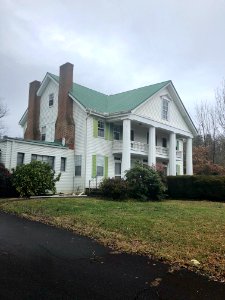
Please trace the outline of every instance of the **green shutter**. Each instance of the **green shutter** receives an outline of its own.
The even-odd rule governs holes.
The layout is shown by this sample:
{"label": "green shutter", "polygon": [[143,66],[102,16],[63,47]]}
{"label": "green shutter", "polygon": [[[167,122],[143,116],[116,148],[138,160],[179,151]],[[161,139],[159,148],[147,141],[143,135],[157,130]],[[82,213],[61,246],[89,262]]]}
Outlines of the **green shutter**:
{"label": "green shutter", "polygon": [[104,177],[107,178],[108,176],[108,158],[106,155],[104,158]]}
{"label": "green shutter", "polygon": [[96,155],[92,155],[92,177],[95,178],[96,176]]}
{"label": "green shutter", "polygon": [[109,140],[109,123],[105,123],[105,139],[108,140]]}
{"label": "green shutter", "polygon": [[93,137],[97,138],[98,136],[98,120],[94,118],[93,119]]}

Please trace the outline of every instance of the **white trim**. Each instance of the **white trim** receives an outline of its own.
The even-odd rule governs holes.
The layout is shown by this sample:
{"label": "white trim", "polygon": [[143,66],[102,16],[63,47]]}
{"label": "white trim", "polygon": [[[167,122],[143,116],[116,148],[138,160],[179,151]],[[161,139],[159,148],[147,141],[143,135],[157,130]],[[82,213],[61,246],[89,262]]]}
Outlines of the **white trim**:
{"label": "white trim", "polygon": [[51,76],[49,73],[46,73],[46,74],[37,92],[37,96],[42,96],[42,95],[50,80],[51,80],[58,85],[60,84],[52,77]]}
{"label": "white trim", "polygon": [[20,143],[25,144],[30,144],[43,147],[62,148],[60,149],[63,149],[68,150],[69,148],[67,147],[58,145],[44,144],[44,142],[40,141],[35,142],[33,141],[25,140],[21,140],[13,138],[6,138],[2,140],[0,140],[0,143],[3,142],[7,141],[12,142]]}
{"label": "white trim", "polygon": [[169,132],[174,132],[177,134],[181,135],[185,137],[189,137],[193,138],[193,134],[191,132],[185,131],[175,127],[171,126],[172,125],[162,123],[158,121],[155,121],[149,118],[141,116],[142,115],[134,114],[134,113],[129,116],[129,118],[133,121],[135,121],[143,123],[147,125],[149,125],[155,127],[159,129],[161,129],[165,130]]}
{"label": "white trim", "polygon": [[25,124],[27,121],[28,108],[27,108],[20,120],[18,124],[22,126],[25,125]]}

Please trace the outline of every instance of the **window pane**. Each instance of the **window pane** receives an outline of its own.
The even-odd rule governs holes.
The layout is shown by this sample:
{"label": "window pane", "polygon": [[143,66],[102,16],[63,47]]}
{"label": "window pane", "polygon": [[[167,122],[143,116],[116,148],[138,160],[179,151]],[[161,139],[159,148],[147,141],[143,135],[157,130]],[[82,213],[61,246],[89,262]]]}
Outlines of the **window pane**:
{"label": "window pane", "polygon": [[53,106],[54,100],[54,94],[50,94],[49,97],[49,106]]}
{"label": "window pane", "polygon": [[104,137],[104,122],[99,120],[98,123],[98,136],[103,137]]}
{"label": "window pane", "polygon": [[134,130],[131,130],[131,141],[134,141]]}
{"label": "window pane", "polygon": [[18,151],[17,156],[17,166],[22,165],[24,162],[24,153],[19,153]]}
{"label": "window pane", "polygon": [[75,155],[75,176],[81,176],[81,172],[82,160],[82,156],[80,155]]}
{"label": "window pane", "polygon": [[49,156],[41,155],[32,154],[31,157],[31,161],[35,160],[44,162],[49,164],[52,169],[54,169],[54,158],[53,156]]}
{"label": "window pane", "polygon": [[121,127],[117,126],[113,128],[113,134],[114,140],[120,140],[120,128]]}
{"label": "window pane", "polygon": [[60,171],[66,171],[66,158],[65,157],[61,157],[61,164]]}
{"label": "window pane", "polygon": [[162,138],[162,147],[167,147],[167,139],[166,138]]}
{"label": "window pane", "polygon": [[31,161],[36,160],[37,160],[37,155],[36,154],[32,154],[31,157]]}
{"label": "window pane", "polygon": [[121,175],[121,163],[115,163],[115,175]]}
{"label": "window pane", "polygon": [[168,109],[169,101],[165,99],[163,99],[162,112],[162,118],[166,120],[168,120]]}
{"label": "window pane", "polygon": [[104,170],[105,169],[101,166],[97,166],[97,176],[103,176]]}
{"label": "window pane", "polygon": [[75,176],[81,176],[81,166],[75,166]]}

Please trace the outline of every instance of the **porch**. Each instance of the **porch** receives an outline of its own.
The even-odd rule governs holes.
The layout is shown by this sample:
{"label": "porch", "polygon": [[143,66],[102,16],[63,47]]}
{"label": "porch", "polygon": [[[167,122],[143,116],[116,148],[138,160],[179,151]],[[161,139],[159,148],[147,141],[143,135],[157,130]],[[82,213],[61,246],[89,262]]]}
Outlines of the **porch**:
{"label": "porch", "polygon": [[[136,141],[131,141],[130,144],[130,148],[131,154],[135,154],[147,156],[149,151],[149,146],[148,144]],[[155,146],[155,149],[156,157],[163,158],[169,158],[169,148],[167,147],[159,146]],[[113,143],[112,148],[112,152],[113,154],[117,154],[122,153],[123,147],[123,141],[121,140],[114,140]],[[179,160],[183,160],[183,151],[179,150],[176,150],[176,159]]]}

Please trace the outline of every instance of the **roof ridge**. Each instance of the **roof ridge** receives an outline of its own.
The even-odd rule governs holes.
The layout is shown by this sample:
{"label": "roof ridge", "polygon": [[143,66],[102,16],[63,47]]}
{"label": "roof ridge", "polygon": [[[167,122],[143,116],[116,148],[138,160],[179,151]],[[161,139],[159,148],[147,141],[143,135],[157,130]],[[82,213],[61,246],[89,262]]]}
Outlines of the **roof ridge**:
{"label": "roof ridge", "polygon": [[172,81],[170,80],[166,80],[168,81],[164,81],[157,83],[148,85],[133,89],[122,92],[120,92],[115,94],[111,94],[108,96],[112,96],[121,94],[137,90],[148,87],[161,84],[164,83],[168,83]]}
{"label": "roof ridge", "polygon": [[[83,85],[79,84],[75,82],[72,83],[79,86],[80,86],[87,89],[91,91],[93,91],[108,97],[121,94],[133,91],[147,87],[148,87],[161,84],[164,83],[168,83],[172,81],[170,80],[166,80],[168,81],[164,81],[148,85],[137,88],[136,88],[113,94],[106,94],[102,92],[98,91]],[[59,78],[59,76],[49,72],[47,72],[47,73],[56,77]]]}

